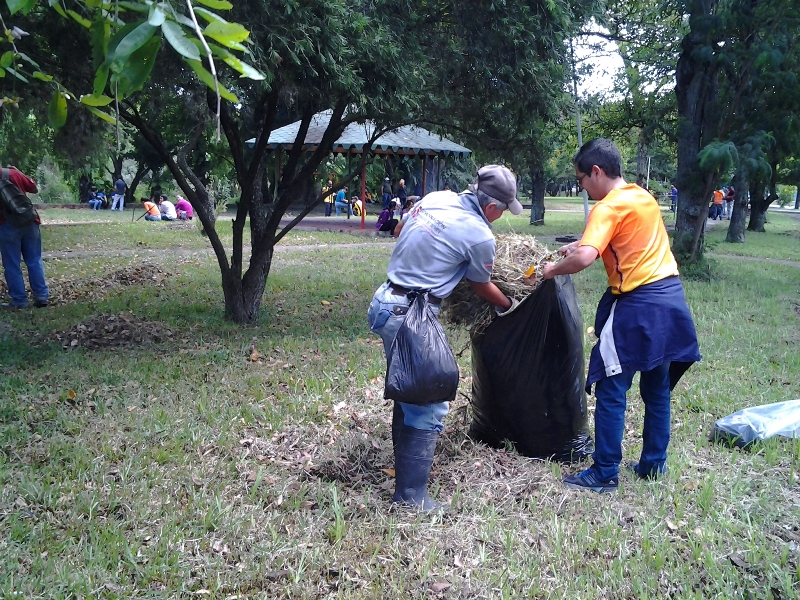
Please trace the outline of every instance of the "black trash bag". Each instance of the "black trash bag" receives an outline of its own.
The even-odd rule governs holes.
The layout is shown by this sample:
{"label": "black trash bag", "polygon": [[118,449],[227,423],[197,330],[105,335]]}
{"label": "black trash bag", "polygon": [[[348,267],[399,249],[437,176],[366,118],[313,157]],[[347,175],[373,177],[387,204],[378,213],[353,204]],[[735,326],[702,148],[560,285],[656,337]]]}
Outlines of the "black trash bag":
{"label": "black trash bag", "polygon": [[492,446],[499,447],[507,440],[513,443],[517,451],[526,456],[564,461],[578,461],[593,452],[593,443],[589,433],[584,389],[585,379],[583,337],[583,325],[572,280],[569,276],[559,276],[543,283],[526,298],[512,314],[494,320],[483,332],[472,336],[473,411],[475,415],[468,435]]}
{"label": "black trash bag", "polygon": [[455,398],[459,381],[458,367],[443,330],[428,303],[426,292],[416,293],[405,319],[392,343],[388,359],[384,398],[406,403],[421,405],[449,401]]}

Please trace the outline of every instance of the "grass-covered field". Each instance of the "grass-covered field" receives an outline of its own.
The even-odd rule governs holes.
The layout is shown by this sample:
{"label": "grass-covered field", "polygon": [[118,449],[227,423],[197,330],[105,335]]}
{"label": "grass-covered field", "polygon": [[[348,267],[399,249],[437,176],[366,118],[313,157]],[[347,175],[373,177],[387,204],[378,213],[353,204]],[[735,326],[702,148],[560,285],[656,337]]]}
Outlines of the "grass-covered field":
{"label": "grass-covered field", "polygon": [[[43,229],[45,249],[108,250],[108,255],[48,260],[44,265],[58,305],[0,315],[0,595],[9,598],[795,598],[800,594],[800,440],[772,439],[750,453],[707,442],[713,421],[742,407],[800,398],[800,267],[726,257],[712,259],[713,277],[684,283],[705,359],[690,370],[675,390],[669,476],[658,483],[635,481],[623,474],[617,494],[600,496],[562,488],[559,473],[582,468],[537,461],[474,444],[466,437],[471,411],[463,395],[451,408],[433,467],[432,495],[454,506],[446,515],[428,516],[390,508],[391,474],[390,406],[382,399],[383,354],[379,339],[368,332],[365,315],[372,292],[384,278],[391,246],[288,249],[276,255],[260,321],[240,328],[223,320],[218,268],[203,239],[195,229],[167,231],[122,222]],[[800,257],[799,223],[784,215],[771,215],[767,234],[748,234],[746,245],[723,244],[723,227],[708,234],[714,253],[777,258]],[[583,214],[550,212],[545,227],[530,228],[525,217],[505,217],[494,229],[545,236],[582,231]],[[600,263],[574,277],[586,328],[605,283]],[[632,391],[624,441],[625,459],[638,458],[642,414],[639,396]],[[303,245],[361,242],[350,235],[296,233]],[[463,394],[470,394],[469,351],[460,360]],[[152,253],[114,255],[114,248],[139,249],[142,241]],[[461,332],[451,344],[459,350],[467,339]]]}

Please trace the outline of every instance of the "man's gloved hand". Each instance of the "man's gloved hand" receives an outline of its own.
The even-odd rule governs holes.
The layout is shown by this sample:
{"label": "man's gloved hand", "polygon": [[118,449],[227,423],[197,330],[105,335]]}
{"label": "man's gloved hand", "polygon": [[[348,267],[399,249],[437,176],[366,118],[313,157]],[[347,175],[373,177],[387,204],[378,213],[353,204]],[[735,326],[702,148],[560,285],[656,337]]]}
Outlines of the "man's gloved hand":
{"label": "man's gloved hand", "polygon": [[511,305],[508,309],[504,310],[500,309],[499,307],[495,306],[495,310],[498,316],[503,317],[508,315],[515,311],[520,304],[520,303],[516,298],[511,298]]}

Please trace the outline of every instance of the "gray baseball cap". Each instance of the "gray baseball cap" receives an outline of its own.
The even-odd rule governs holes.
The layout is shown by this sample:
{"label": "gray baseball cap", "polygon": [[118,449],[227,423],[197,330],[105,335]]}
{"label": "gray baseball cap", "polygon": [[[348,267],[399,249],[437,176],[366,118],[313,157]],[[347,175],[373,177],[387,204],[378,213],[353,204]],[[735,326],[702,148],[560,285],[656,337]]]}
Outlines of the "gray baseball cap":
{"label": "gray baseball cap", "polygon": [[477,188],[498,201],[505,204],[511,213],[518,216],[523,210],[522,206],[516,197],[517,192],[516,179],[513,173],[506,167],[499,165],[487,165],[478,170],[478,175]]}

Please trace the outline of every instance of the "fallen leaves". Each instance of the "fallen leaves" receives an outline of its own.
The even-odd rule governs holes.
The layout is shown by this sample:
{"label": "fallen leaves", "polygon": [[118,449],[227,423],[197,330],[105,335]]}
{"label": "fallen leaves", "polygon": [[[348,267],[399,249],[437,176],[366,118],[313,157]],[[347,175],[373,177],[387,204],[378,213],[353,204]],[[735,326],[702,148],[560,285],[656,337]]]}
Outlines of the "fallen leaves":
{"label": "fallen leaves", "polygon": [[223,557],[230,553],[230,550],[227,544],[225,544],[220,540],[216,540],[212,545],[212,550],[216,553],[221,554]]}
{"label": "fallen leaves", "polygon": [[141,264],[136,266],[128,267],[97,276],[80,279],[68,279],[48,281],[50,295],[48,300],[50,305],[65,305],[75,303],[97,302],[103,299],[111,292],[119,288],[135,286],[146,284],[149,286],[164,287],[167,279],[171,274],[164,271],[156,265]]}
{"label": "fallen leaves", "polygon": [[79,347],[91,349],[127,346],[132,345],[140,346],[172,340],[175,333],[168,327],[162,323],[142,320],[133,313],[127,312],[118,314],[102,314],[89,318],[65,331],[57,332],[51,335],[50,339],[60,342],[64,349],[73,349]]}
{"label": "fallen leaves", "polygon": [[678,526],[668,519],[665,522],[665,523],[669,531],[674,532],[678,530]]}
{"label": "fallen leaves", "polygon": [[736,553],[731,553],[728,557],[731,563],[737,567],[746,570],[750,568],[751,566],[740,554]]}

